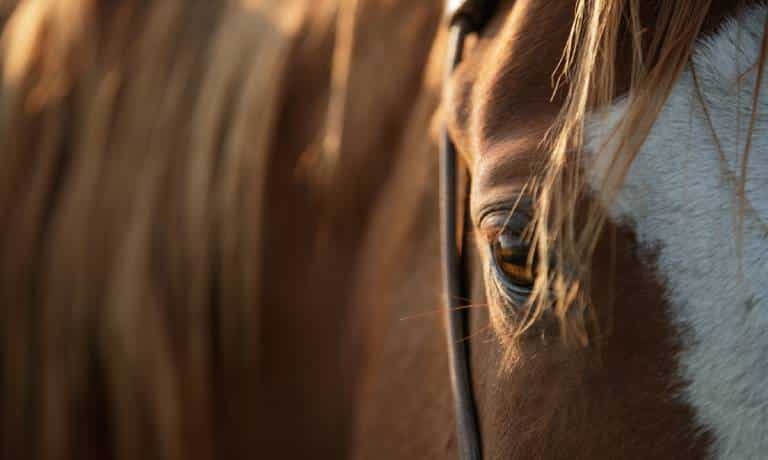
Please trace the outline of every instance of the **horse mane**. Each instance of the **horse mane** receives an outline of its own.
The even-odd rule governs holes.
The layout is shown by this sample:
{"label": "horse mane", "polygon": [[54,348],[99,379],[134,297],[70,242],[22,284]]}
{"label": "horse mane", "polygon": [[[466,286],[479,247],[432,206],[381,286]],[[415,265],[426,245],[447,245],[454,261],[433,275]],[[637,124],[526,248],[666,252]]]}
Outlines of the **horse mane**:
{"label": "horse mane", "polygon": [[124,458],[207,459],[248,456],[258,410],[250,388],[254,388],[260,271],[260,234],[265,181],[286,64],[309,14],[306,1],[181,1],[21,0],[2,2],[3,33],[0,60],[0,137],[0,294],[1,315],[0,396],[3,458]]}
{"label": "horse mane", "polygon": [[[717,0],[660,0],[656,2],[613,0],[598,2],[579,0],[576,7],[575,18],[558,74],[553,77],[555,91],[565,91],[565,103],[547,141],[551,153],[540,173],[531,184],[536,203],[532,236],[533,244],[539,254],[553,254],[552,259],[541,256],[527,320],[513,328],[512,338],[518,337],[553,306],[567,340],[586,344],[590,336],[596,336],[599,325],[589,300],[591,258],[606,225],[607,211],[680,74],[689,64],[694,45],[707,26]],[[628,94],[627,110],[611,135],[611,147],[594,153],[602,158],[598,162],[608,165],[601,178],[596,199],[587,199],[591,195],[581,164],[585,127],[590,113],[611,103],[618,94]],[[630,80],[628,89],[616,87],[617,66],[628,62]],[[742,170],[739,189],[740,215],[743,220],[746,170]],[[765,38],[758,65],[763,64],[767,52]],[[750,155],[747,147],[743,157]],[[499,325],[508,331],[509,325]]]}
{"label": "horse mane", "polygon": [[[421,150],[434,146],[424,137],[438,101],[441,54],[432,49],[442,1],[389,3],[386,8],[368,1],[170,0],[159,2],[80,0],[10,0],[0,3],[0,79],[0,132],[5,140],[0,151],[0,303],[4,306],[0,331],[0,412],[3,458],[119,458],[210,459],[251,457],[265,447],[252,441],[266,423],[257,393],[263,377],[258,375],[263,346],[285,345],[265,336],[262,321],[279,311],[295,315],[310,302],[340,309],[342,289],[349,289],[373,210],[396,158],[415,157],[405,144],[418,141]],[[291,248],[306,253],[309,261],[333,261],[350,276],[341,276],[314,262],[298,268],[274,247],[265,247],[268,219],[294,224],[300,214],[309,234]],[[263,306],[276,298],[289,304],[265,314]],[[344,240],[316,245],[316,233]],[[280,182],[288,168],[299,186]],[[294,279],[306,280],[306,289],[296,291]],[[329,43],[333,58],[326,88]],[[295,298],[281,298],[286,282]],[[381,78],[381,68],[390,68],[392,78]],[[307,82],[302,69],[320,80]],[[414,105],[426,86],[432,90]],[[403,50],[390,43],[402,39]],[[397,148],[399,155],[381,155]],[[390,41],[380,39],[386,29]]]}

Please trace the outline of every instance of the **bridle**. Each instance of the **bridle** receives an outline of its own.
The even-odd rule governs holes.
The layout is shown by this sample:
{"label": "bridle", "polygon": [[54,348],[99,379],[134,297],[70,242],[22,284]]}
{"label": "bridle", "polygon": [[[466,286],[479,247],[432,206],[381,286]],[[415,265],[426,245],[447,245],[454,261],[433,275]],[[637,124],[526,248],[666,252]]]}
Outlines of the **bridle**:
{"label": "bridle", "polygon": [[[466,223],[466,216],[458,219],[458,160],[455,147],[446,128],[444,127],[440,147],[440,205],[443,295],[445,306],[445,327],[460,460],[482,460],[482,449],[477,410],[473,395],[468,346],[468,310],[463,307],[468,300],[469,283],[465,276],[466,272],[466,231],[461,232],[461,242],[458,229]],[[461,60],[464,41],[468,34],[479,31],[497,6],[498,0],[446,0],[446,10],[450,23],[450,29],[443,94],[447,94],[448,84],[453,71]]]}

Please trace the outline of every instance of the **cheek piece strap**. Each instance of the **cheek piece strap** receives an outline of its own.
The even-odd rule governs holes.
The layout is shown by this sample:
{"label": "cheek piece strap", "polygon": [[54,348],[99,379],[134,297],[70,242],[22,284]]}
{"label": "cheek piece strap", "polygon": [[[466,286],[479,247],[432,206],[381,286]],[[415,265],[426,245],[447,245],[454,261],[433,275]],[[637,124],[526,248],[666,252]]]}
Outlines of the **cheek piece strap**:
{"label": "cheek piece strap", "polygon": [[[439,191],[441,232],[440,237],[445,330],[449,362],[451,387],[453,399],[460,460],[482,460],[482,449],[477,410],[473,394],[468,345],[468,310],[465,305],[469,300],[466,258],[462,250],[465,245],[459,238],[458,225],[464,225],[466,219],[458,219],[457,187],[459,165],[456,150],[446,127],[443,127],[440,144],[440,187]],[[468,34],[481,30],[493,13],[498,1],[490,0],[447,0],[446,12],[450,21],[450,31],[445,66],[443,97],[447,97],[452,74],[457,65],[461,62],[464,42]]]}

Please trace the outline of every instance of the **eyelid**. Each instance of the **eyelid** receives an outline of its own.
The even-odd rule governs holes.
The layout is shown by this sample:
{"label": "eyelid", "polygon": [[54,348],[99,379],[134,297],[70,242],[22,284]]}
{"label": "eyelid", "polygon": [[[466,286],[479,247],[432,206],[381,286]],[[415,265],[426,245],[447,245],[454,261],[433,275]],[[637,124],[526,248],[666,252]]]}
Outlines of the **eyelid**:
{"label": "eyelid", "polygon": [[482,194],[485,195],[492,195],[487,197],[479,196],[473,197],[474,219],[476,227],[482,227],[487,225],[485,221],[491,216],[501,213],[506,213],[507,217],[510,213],[517,214],[521,214],[530,220],[533,215],[533,201],[529,194],[525,194],[525,188],[522,190],[511,190],[506,193],[500,194]]}
{"label": "eyelid", "polygon": [[497,238],[501,232],[510,231],[516,234],[522,235],[530,225],[530,217],[520,209],[513,211],[506,207],[504,208],[490,211],[483,214],[480,218],[480,223],[478,227],[479,232],[489,243],[493,243]]}
{"label": "eyelid", "polygon": [[532,220],[532,213],[533,205],[532,200],[528,195],[521,194],[512,199],[493,202],[485,205],[476,215],[476,226],[480,228],[486,227],[491,223],[488,221],[499,219],[505,220],[511,217],[523,218],[527,221]]}

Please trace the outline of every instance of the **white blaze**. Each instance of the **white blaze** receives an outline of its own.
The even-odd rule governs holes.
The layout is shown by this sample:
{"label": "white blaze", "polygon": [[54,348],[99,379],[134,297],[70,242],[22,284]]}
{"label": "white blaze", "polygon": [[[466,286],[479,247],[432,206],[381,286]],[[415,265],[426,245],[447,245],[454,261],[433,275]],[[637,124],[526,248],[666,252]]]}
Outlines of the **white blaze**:
{"label": "white blaze", "polygon": [[[695,92],[690,69],[681,76],[638,156],[614,205],[610,209],[612,217],[633,227],[642,247],[655,251],[655,270],[664,284],[672,318],[681,334],[682,351],[678,359],[680,377],[686,382],[682,397],[694,410],[699,424],[715,436],[714,459],[768,459],[768,234],[768,81],[763,82],[750,158],[746,194],[751,206],[744,217],[742,266],[740,277],[736,243],[738,202],[736,186],[750,117],[766,7],[753,7],[736,19],[725,23],[719,31],[696,45],[693,61],[702,92],[726,161],[722,163]],[[626,103],[618,102],[593,123],[589,131],[589,148],[596,150],[610,125],[621,115]],[[600,166],[590,165],[596,177]],[[739,84],[738,77],[752,67]]]}

